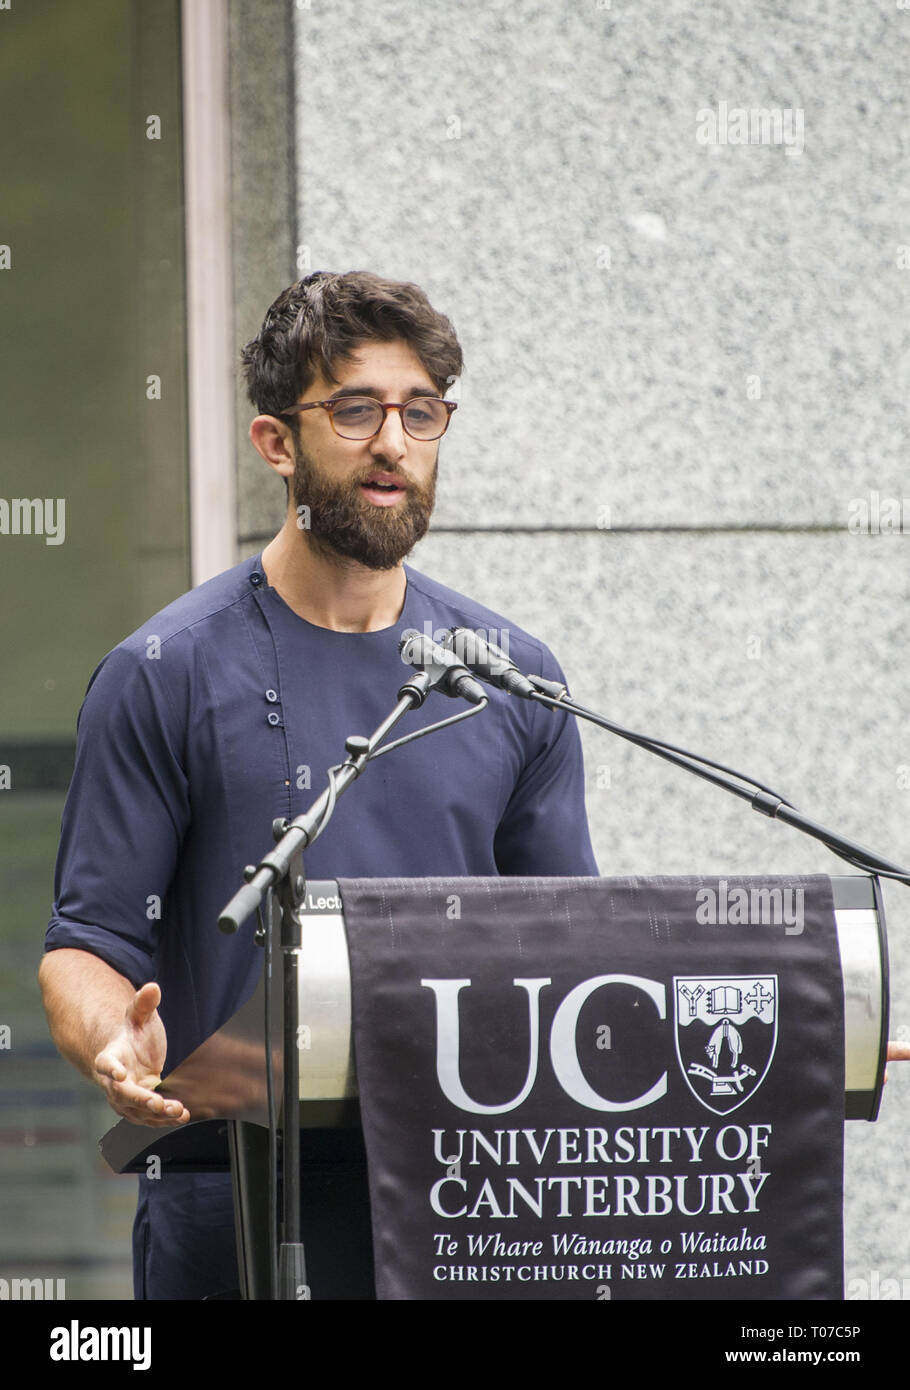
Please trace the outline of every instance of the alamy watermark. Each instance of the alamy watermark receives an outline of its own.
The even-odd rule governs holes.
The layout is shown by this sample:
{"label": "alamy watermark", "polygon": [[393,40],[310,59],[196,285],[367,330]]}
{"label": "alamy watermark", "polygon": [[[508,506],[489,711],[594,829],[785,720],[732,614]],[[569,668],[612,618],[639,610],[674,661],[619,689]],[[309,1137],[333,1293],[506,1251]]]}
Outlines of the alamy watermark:
{"label": "alamy watermark", "polygon": [[904,1277],[900,1279],[893,1277],[881,1278],[879,1270],[870,1270],[868,1278],[860,1277],[849,1280],[845,1297],[849,1301],[896,1301],[910,1301],[910,1278]]}
{"label": "alamy watermark", "polygon": [[43,535],[47,545],[61,545],[65,539],[65,498],[14,498],[9,500],[0,498],[0,536],[13,535]]}
{"label": "alamy watermark", "polygon": [[696,114],[696,141],[702,145],[783,145],[787,156],[800,156],[804,149],[804,110],[800,108],[746,108],[731,106],[725,101],[719,101],[716,112],[713,108],[700,108]]}
{"label": "alamy watermark", "polygon": [[872,490],[867,497],[852,498],[848,505],[847,529],[850,534],[882,535],[897,534],[910,534],[910,498],[883,497],[877,490]]}
{"label": "alamy watermark", "polygon": [[64,1278],[19,1277],[10,1279],[0,1278],[0,1301],[62,1300],[66,1298]]}
{"label": "alamy watermark", "polygon": [[696,923],[703,925],[784,925],[786,935],[801,935],[804,929],[804,888],[756,887],[747,888],[743,886],[730,888],[726,879],[719,879],[717,888],[705,887],[696,890]]}
{"label": "alamy watermark", "polygon": [[56,1361],[116,1361],[131,1362],[133,1370],[148,1370],[151,1365],[151,1328],[147,1326],[100,1326],[82,1325],[74,1318],[67,1326],[56,1326],[50,1332],[49,1359]]}
{"label": "alamy watermark", "polygon": [[[488,644],[498,647],[507,658],[509,653],[509,639],[508,630],[476,628],[471,630],[474,634]],[[438,645],[445,646],[451,629],[434,629],[431,620],[427,619],[423,624],[423,635]]]}

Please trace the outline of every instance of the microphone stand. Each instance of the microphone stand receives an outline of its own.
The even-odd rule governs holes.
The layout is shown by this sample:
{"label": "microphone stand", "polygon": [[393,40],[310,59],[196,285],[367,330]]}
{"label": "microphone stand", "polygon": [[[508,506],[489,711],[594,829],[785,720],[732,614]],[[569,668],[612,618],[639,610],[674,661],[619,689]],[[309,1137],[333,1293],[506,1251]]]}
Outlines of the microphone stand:
{"label": "microphone stand", "polygon": [[479,677],[517,697],[540,703],[552,710],[562,709],[587,720],[663,758],[749,802],[754,810],[773,819],[778,819],[803,831],[864,872],[891,877],[910,887],[910,872],[875,852],[811,820],[769,787],[722,764],[663,741],[628,730],[580,704],[571,697],[564,683],[522,673],[504,650],[465,628],[456,627],[449,630],[444,640],[445,647]]}
{"label": "microphone stand", "polygon": [[818,840],[833,852],[870,875],[879,873],[910,886],[910,872],[868,848],[810,819],[773,791],[755,782],[752,787],[743,787],[726,768],[658,741],[626,729],[576,702],[563,684],[532,675],[526,678],[536,690],[529,698],[553,710],[564,710],[589,721],[667,760],[749,802],[755,811],[788,824]]}
{"label": "microphone stand", "polygon": [[[283,1220],[278,1260],[277,1300],[309,1299],[304,1250],[301,1238],[299,1169],[300,1141],[298,1121],[300,1065],[298,1038],[299,1018],[299,985],[298,956],[302,946],[302,924],[298,910],[304,901],[307,886],[302,851],[316,840],[330,820],[338,797],[361,775],[371,758],[422,735],[479,713],[488,703],[484,697],[469,710],[381,748],[380,744],[409,710],[422,706],[429,691],[447,675],[444,667],[435,674],[420,669],[399,688],[397,705],[369,737],[349,736],[345,741],[346,761],[329,772],[329,784],[308,810],[290,821],[279,818],[273,822],[274,849],[244,871],[245,883],[225,906],[218,920],[219,929],[231,935],[261,906],[263,895],[275,888],[281,907],[281,949],[283,961],[283,1051],[284,1059],[283,1092],[284,1122],[282,1134]],[[271,1039],[266,1037],[266,1066],[271,1067]],[[271,912],[266,913],[265,931],[271,930]]]}

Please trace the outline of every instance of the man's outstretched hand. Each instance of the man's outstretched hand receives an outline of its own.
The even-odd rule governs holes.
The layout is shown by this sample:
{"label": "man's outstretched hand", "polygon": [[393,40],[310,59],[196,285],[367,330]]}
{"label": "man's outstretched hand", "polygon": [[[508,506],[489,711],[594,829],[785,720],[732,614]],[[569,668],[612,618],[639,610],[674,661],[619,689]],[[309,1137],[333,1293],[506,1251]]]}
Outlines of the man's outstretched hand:
{"label": "man's outstretched hand", "polygon": [[94,1059],[95,1079],[105,1092],[108,1101],[115,1112],[131,1122],[154,1127],[172,1127],[189,1121],[190,1113],[179,1100],[162,1098],[154,1089],[160,1082],[166,1055],[166,1033],[158,1011],[162,993],[156,983],[150,981],[136,992],[126,1010],[122,1027]]}
{"label": "man's outstretched hand", "polygon": [[[887,1045],[887,1050],[886,1057],[887,1061],[910,1060],[910,1044],[901,1042],[889,1041]],[[887,1082],[887,1068],[884,1074],[884,1081]]]}

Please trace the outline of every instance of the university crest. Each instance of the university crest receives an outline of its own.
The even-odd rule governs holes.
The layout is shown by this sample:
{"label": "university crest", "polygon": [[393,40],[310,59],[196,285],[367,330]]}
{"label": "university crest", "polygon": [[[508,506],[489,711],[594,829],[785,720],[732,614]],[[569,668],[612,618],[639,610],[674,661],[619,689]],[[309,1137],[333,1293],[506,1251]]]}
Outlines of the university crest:
{"label": "university crest", "polygon": [[726,1115],[738,1108],[758,1089],[769,1070],[777,1042],[778,976],[750,976],[674,977],[675,1033],[676,1050],[683,1076],[696,1099],[715,1114]]}

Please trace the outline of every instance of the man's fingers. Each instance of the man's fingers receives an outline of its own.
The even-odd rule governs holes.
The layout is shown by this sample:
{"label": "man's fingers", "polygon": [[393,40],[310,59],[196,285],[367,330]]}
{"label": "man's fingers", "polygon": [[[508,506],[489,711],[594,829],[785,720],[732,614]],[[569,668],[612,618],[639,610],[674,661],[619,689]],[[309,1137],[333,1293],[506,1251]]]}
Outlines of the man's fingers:
{"label": "man's fingers", "polygon": [[120,1082],[110,1082],[105,1088],[109,1103],[116,1112],[135,1123],[169,1125],[186,1123],[190,1117],[189,1110],[176,1098],[165,1098],[147,1088],[130,1081]]}
{"label": "man's fingers", "polygon": [[910,1060],[910,1044],[899,1042],[889,1041],[887,1048],[887,1061]]}
{"label": "man's fingers", "polygon": [[101,1053],[94,1059],[94,1069],[100,1075],[116,1081],[123,1081],[127,1074],[122,1064],[105,1053]]}
{"label": "man's fingers", "polygon": [[170,1129],[181,1126],[189,1122],[190,1118],[189,1112],[185,1110],[177,1117],[168,1116],[162,1117],[155,1116],[141,1107],[136,1108],[128,1106],[119,1107],[114,1106],[115,1113],[132,1123],[151,1128]]}
{"label": "man's fingers", "polygon": [[149,1086],[140,1084],[130,1078],[112,1079],[110,1089],[118,1098],[128,1103],[146,1105],[154,1112],[160,1112],[163,1108],[165,1103],[163,1098],[155,1093]]}
{"label": "man's fingers", "polygon": [[151,1018],[161,1001],[161,992],[159,986],[153,982],[149,982],[138,990],[130,1004],[127,1013],[134,1023],[141,1026]]}
{"label": "man's fingers", "polygon": [[153,1094],[161,1080],[160,1075],[153,1072],[144,1072],[138,1075],[130,1071],[129,1066],[118,1056],[117,1051],[101,1051],[96,1057],[93,1064],[94,1069],[99,1076],[106,1078],[119,1085],[133,1086],[137,1085],[145,1091],[146,1096]]}
{"label": "man's fingers", "polygon": [[105,1089],[111,1097],[115,1097],[119,1103],[135,1106],[143,1106],[152,1113],[178,1117],[183,1113],[185,1108],[177,1098],[161,1096],[153,1087],[161,1078],[150,1076],[138,1081],[132,1079],[127,1076],[123,1067],[113,1062],[109,1071],[97,1064],[103,1059],[96,1059],[96,1070],[106,1078]]}
{"label": "man's fingers", "polygon": [[180,1120],[189,1113],[180,1101],[175,1098],[166,1098],[147,1088],[130,1082],[114,1082],[111,1089],[119,1099],[134,1108],[141,1109],[143,1113],[171,1120]]}

